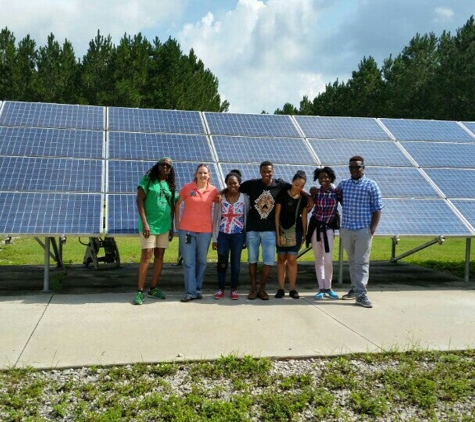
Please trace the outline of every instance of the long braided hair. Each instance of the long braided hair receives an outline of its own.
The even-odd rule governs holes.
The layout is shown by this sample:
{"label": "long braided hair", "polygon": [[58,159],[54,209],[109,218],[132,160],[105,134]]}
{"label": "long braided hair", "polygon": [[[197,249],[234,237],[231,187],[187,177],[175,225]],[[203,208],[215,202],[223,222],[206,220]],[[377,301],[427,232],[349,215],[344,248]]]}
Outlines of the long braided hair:
{"label": "long braided hair", "polygon": [[[156,181],[160,181],[159,176],[160,178],[160,172],[159,168],[164,159],[168,159],[172,163],[171,159],[167,157],[162,157],[156,164],[147,171],[146,175],[148,179],[148,186],[152,182]],[[175,197],[176,183],[175,170],[173,164],[170,171],[166,177],[166,181],[172,194],[172,202]]]}

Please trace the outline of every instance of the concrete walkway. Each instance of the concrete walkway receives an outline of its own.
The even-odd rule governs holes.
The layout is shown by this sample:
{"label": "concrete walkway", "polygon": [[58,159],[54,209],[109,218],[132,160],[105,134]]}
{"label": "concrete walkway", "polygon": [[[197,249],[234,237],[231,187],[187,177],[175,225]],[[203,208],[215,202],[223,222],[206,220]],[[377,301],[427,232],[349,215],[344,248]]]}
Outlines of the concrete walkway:
{"label": "concrete walkway", "polygon": [[[132,305],[135,282],[136,266],[112,270],[94,270],[71,267],[62,278],[57,292],[42,292],[28,284],[42,285],[41,276],[29,268],[17,269],[0,268],[0,368],[25,367],[50,368],[218,358],[222,355],[269,357],[303,357],[389,350],[455,350],[475,347],[475,285],[444,274],[400,264],[374,264],[368,294],[374,306],[371,310],[354,305],[354,301],[316,301],[313,297],[316,291],[312,266],[299,269],[299,301],[289,297],[274,299],[275,279],[268,284],[269,301],[247,301],[247,268],[243,273],[243,284],[239,301],[231,301],[228,296],[218,301],[213,298],[215,289],[214,282],[206,283],[204,300],[181,303],[182,290],[180,269],[166,267],[161,285],[167,297],[165,301],[146,298],[143,306]],[[348,284],[333,286],[340,295],[348,291]]]}

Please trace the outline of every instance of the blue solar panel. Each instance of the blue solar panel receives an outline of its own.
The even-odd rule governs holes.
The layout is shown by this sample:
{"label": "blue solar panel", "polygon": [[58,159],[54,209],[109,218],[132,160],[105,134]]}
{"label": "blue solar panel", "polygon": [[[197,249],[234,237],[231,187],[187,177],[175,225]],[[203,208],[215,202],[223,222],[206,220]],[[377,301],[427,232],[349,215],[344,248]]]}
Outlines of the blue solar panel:
{"label": "blue solar panel", "polygon": [[24,128],[16,128],[0,127],[0,155],[32,156],[43,157],[66,157],[89,158],[102,158],[103,154],[103,142],[104,136],[103,132],[99,131],[56,129]]}
{"label": "blue solar panel", "polygon": [[291,120],[289,116],[279,115],[271,115],[263,114],[259,115],[243,114],[211,113],[204,113],[210,133],[214,135],[228,135],[258,137],[262,136],[275,137],[285,137],[289,138],[296,137],[301,137]]}
{"label": "blue solar panel", "polygon": [[351,156],[358,155],[364,157],[366,165],[391,166],[414,166],[411,162],[394,141],[366,141],[344,140],[334,139],[336,140],[325,140],[309,139],[310,144],[318,158],[324,166],[347,165]]}
{"label": "blue solar panel", "polygon": [[[123,161],[109,160],[108,165],[108,183],[107,192],[110,193],[132,194],[137,192],[137,187],[140,180],[143,176],[157,162],[133,161]],[[179,190],[183,185],[192,181],[198,164],[198,162],[180,163],[174,163],[177,190]],[[220,176],[217,172],[217,167],[213,164],[208,163],[211,170],[211,182],[216,185],[217,178]]]}
{"label": "blue solar panel", "polygon": [[2,210],[0,222],[0,233],[12,235],[18,234],[56,236],[65,235],[99,235],[102,231],[102,221],[103,195],[99,194],[46,193],[6,192],[0,192],[0,209]]}
{"label": "blue solar panel", "polygon": [[391,119],[384,118],[380,121],[384,124],[397,140],[412,141],[440,141],[463,142],[473,142],[475,139],[468,134],[457,122],[451,121],[417,120]]}
{"label": "blue solar panel", "polygon": [[[365,173],[366,176],[377,182],[381,190],[382,196],[386,198],[436,198],[441,196],[416,168],[411,168],[367,167]],[[350,177],[349,174],[345,177]]]}
{"label": "blue solar panel", "polygon": [[170,134],[159,134],[124,132],[110,132],[108,142],[108,157],[112,159],[124,159],[145,160],[158,159],[163,156],[169,156],[173,160],[212,161],[213,158],[210,149],[206,136],[202,135]]}
{"label": "blue solar panel", "polygon": [[268,160],[274,163],[303,164],[314,164],[316,161],[302,139],[288,138],[264,138],[234,137],[216,136],[212,138],[220,162],[257,163]]}
{"label": "blue solar panel", "polygon": [[471,169],[424,169],[425,172],[444,194],[448,198],[475,198],[475,170]]}
{"label": "blue solar panel", "polygon": [[464,217],[469,223],[475,231],[475,200],[473,199],[469,199],[467,200],[451,200],[451,202]]}
{"label": "blue solar panel", "polygon": [[475,139],[475,122],[462,122],[462,123],[471,133],[474,139]]}
{"label": "blue solar panel", "polygon": [[473,168],[475,161],[475,143],[471,144],[451,143],[429,142],[401,142],[402,147],[409,153],[419,166],[424,167],[438,167],[461,168]]}
{"label": "blue solar panel", "polygon": [[9,101],[4,103],[3,109],[0,118],[0,125],[4,126],[27,127],[58,128],[69,128],[99,130],[104,130],[104,108],[97,106],[74,105],[39,103],[17,102],[11,102]]}
{"label": "blue solar panel", "polygon": [[94,160],[54,158],[10,157],[0,157],[0,174],[7,175],[15,175],[12,177],[4,177],[0,178],[0,190],[9,191],[60,192],[80,192],[101,193],[103,184],[102,176],[103,160]]}
{"label": "blue solar panel", "polygon": [[378,235],[385,235],[392,236],[396,235],[425,236],[441,235],[446,236],[473,236],[473,232],[465,226],[455,213],[443,199],[426,200],[422,199],[385,199],[380,222],[377,231]]}
{"label": "blue solar panel", "polygon": [[339,117],[302,116],[301,116],[294,116],[298,124],[301,128],[306,137],[310,138],[329,139],[348,139],[371,140],[390,140],[390,137],[378,123],[376,119],[371,118]]}
{"label": "blue solar panel", "polygon": [[107,195],[107,204],[106,206],[107,210],[106,233],[109,235],[117,235],[138,234],[138,215],[135,195],[127,194],[122,195]]}
{"label": "blue solar panel", "polygon": [[108,107],[108,129],[111,131],[118,131],[168,133],[195,134],[204,134],[204,128],[199,112],[193,111],[160,110],[154,109],[139,109]]}

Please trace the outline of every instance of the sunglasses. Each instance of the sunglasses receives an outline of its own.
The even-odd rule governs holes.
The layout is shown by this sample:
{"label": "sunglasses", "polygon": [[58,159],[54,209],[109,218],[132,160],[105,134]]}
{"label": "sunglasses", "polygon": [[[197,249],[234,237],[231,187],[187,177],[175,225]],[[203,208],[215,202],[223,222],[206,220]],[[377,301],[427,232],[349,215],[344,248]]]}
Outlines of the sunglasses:
{"label": "sunglasses", "polygon": [[364,168],[364,165],[360,165],[358,166],[348,166],[348,167],[350,171],[357,170]]}
{"label": "sunglasses", "polygon": [[158,164],[162,167],[169,168],[173,167],[169,164],[164,162],[162,162]]}

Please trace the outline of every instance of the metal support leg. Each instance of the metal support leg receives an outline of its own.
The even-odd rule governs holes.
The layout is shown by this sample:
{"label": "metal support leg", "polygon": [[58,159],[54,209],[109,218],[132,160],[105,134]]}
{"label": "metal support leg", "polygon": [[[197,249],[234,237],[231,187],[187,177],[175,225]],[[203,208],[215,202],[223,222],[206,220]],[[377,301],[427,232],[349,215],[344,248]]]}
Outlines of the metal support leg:
{"label": "metal support leg", "polygon": [[470,265],[471,245],[471,238],[467,238],[466,240],[466,244],[465,263],[465,274],[464,278],[465,282],[469,282]]}
{"label": "metal support leg", "polygon": [[44,252],[44,283],[43,292],[49,292],[49,270],[50,248],[50,237],[45,237]]}
{"label": "metal support leg", "polygon": [[343,284],[343,248],[341,240],[341,236],[339,239],[339,263],[338,280],[338,284]]}

